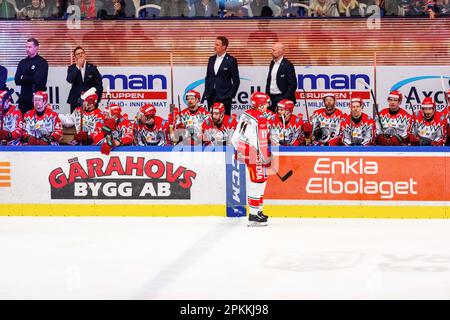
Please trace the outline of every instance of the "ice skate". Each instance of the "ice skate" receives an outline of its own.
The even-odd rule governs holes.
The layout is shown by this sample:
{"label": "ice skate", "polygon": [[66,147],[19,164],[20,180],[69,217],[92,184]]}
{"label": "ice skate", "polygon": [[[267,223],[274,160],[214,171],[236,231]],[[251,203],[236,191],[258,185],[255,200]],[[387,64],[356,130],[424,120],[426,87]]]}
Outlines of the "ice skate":
{"label": "ice skate", "polygon": [[247,226],[250,227],[260,227],[267,226],[267,222],[268,218],[267,216],[263,215],[261,211],[259,211],[257,215],[254,215],[250,214],[249,216],[249,220]]}

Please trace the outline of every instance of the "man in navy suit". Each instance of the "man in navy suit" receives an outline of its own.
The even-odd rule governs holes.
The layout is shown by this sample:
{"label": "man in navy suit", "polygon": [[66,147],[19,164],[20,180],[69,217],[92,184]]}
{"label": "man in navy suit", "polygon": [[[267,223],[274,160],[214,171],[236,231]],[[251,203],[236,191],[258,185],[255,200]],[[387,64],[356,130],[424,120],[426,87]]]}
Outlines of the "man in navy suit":
{"label": "man in navy suit", "polygon": [[220,102],[224,104],[225,108],[225,114],[231,116],[231,106],[232,100],[235,96],[238,90],[240,82],[237,59],[225,52],[229,43],[227,38],[222,36],[217,36],[215,43],[215,49],[216,55],[210,57],[208,63],[207,71],[205,81],[205,89],[202,101],[207,100],[209,109],[216,102]]}
{"label": "man in navy suit", "polygon": [[6,84],[7,78],[7,69],[4,67],[0,65],[0,91],[5,90],[7,90]]}
{"label": "man in navy suit", "polygon": [[286,99],[293,101],[295,106],[296,101],[295,94],[297,87],[297,79],[294,66],[288,59],[284,58],[285,47],[282,42],[277,42],[272,47],[272,55],[273,59],[271,62],[266,84],[266,94],[270,95],[271,103],[270,110],[276,113],[276,108],[279,101]]}
{"label": "man in navy suit", "polygon": [[81,106],[81,94],[91,88],[95,86],[98,97],[97,107],[102,95],[103,89],[102,78],[96,66],[86,61],[86,53],[82,47],[76,47],[73,52],[75,61],[76,62],[68,67],[67,77],[67,81],[72,84],[72,86],[67,101],[70,105],[71,113],[78,107]]}

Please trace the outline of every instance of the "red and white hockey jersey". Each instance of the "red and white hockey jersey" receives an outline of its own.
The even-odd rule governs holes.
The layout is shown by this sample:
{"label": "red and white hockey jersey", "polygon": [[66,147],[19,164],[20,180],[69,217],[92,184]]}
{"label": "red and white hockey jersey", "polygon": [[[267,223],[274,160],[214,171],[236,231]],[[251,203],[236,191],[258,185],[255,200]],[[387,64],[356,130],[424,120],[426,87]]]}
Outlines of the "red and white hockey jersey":
{"label": "red and white hockey jersey", "polygon": [[297,116],[292,114],[289,119],[288,123],[283,123],[282,119],[277,116],[273,122],[271,128],[271,140],[273,145],[297,146],[305,144],[305,141],[302,132],[302,128],[303,120],[301,115]]}
{"label": "red and white hockey jersey", "polygon": [[257,164],[263,159],[268,159],[270,156],[269,145],[270,137],[271,123],[263,113],[256,109],[250,109],[241,114],[240,119],[232,138],[232,143],[238,154],[238,159],[247,164]]}
{"label": "red and white hockey jersey", "polygon": [[383,134],[382,128],[380,127],[380,120],[384,129],[384,134],[391,135],[397,135],[401,137],[406,140],[412,132],[413,118],[411,114],[404,110],[405,109],[400,108],[397,113],[393,114],[390,113],[389,108],[385,108],[380,113],[380,118],[376,115],[374,120],[376,125],[376,134],[379,135]]}
{"label": "red and white hockey jersey", "polygon": [[22,131],[21,124],[23,117],[21,111],[11,104],[7,111],[3,115],[3,130],[7,131],[11,133],[11,140],[7,142],[7,145],[15,145],[19,144],[22,136]]}
{"label": "red and white hockey jersey", "polygon": [[446,129],[447,133],[446,144],[447,146],[450,145],[450,105],[447,106],[443,108],[442,114],[444,115],[446,122],[447,126]]}
{"label": "red and white hockey jersey", "polygon": [[74,110],[72,114],[65,115],[59,114],[62,124],[66,127],[70,127],[75,126],[77,133],[83,131],[89,134],[93,134],[97,126],[97,123],[102,123],[104,118],[104,113],[100,109],[96,108],[90,112],[84,111],[83,114],[82,127],[82,131],[81,128],[81,107],[79,107]]}
{"label": "red and white hockey jersey", "polygon": [[266,118],[273,122],[273,120],[274,122],[277,115],[272,111],[268,109],[263,113]]}
{"label": "red and white hockey jersey", "polygon": [[432,143],[438,145],[444,145],[446,141],[447,135],[447,124],[446,115],[440,112],[436,111],[433,116],[431,120],[424,119],[422,112],[419,112],[415,119],[413,126],[413,134],[420,139],[419,145],[431,145]]}
{"label": "red and white hockey jersey", "polygon": [[44,111],[40,116],[35,109],[30,110],[25,113],[21,126],[23,131],[22,132],[22,138],[26,141],[29,137],[33,137],[37,139],[47,138],[54,140],[51,144],[57,144],[61,139],[63,135],[62,130],[62,124],[57,113],[52,110],[51,106],[47,106]]}
{"label": "red and white hockey jersey", "polygon": [[376,131],[374,120],[370,118],[367,114],[363,113],[356,123],[350,114],[341,126],[341,131],[342,143],[347,146],[354,145],[370,145],[374,144],[375,135]]}
{"label": "red and white hockey jersey", "polygon": [[202,125],[203,139],[203,145],[215,145],[220,146],[227,145],[231,145],[231,138],[236,128],[237,124],[237,120],[233,117],[227,116],[229,115],[224,115],[224,117],[220,126],[221,127],[217,127],[214,123],[211,118],[207,119]]}
{"label": "red and white hockey jersey", "polygon": [[204,122],[208,119],[210,119],[210,115],[208,111],[204,108],[201,105],[195,112],[191,112],[188,107],[181,111],[180,116],[180,123],[177,127],[177,130],[184,129],[183,136],[183,145],[202,145],[202,127]]}
{"label": "red and white hockey jersey", "polygon": [[169,129],[168,122],[162,118],[158,116],[154,116],[154,124],[151,128],[147,125],[140,122],[139,119],[136,119],[133,125],[134,137],[134,144],[141,146],[161,146],[168,145],[168,139]]}
{"label": "red and white hockey jersey", "polygon": [[331,115],[328,115],[325,108],[321,108],[321,109],[314,111],[311,117],[311,123],[313,127],[313,133],[316,137],[315,133],[319,130],[321,131],[320,138],[315,140],[314,142],[320,145],[326,145],[332,142],[332,144],[340,139],[341,128],[341,124],[347,119],[347,115],[337,108]]}
{"label": "red and white hockey jersey", "polygon": [[[116,124],[116,128],[112,132],[112,138],[116,140],[121,141],[122,145],[131,145],[134,139],[133,132],[133,125],[127,118],[121,117]],[[106,136],[102,129],[104,123],[97,123],[95,131],[93,135],[93,140],[94,144],[99,145],[104,144]]]}

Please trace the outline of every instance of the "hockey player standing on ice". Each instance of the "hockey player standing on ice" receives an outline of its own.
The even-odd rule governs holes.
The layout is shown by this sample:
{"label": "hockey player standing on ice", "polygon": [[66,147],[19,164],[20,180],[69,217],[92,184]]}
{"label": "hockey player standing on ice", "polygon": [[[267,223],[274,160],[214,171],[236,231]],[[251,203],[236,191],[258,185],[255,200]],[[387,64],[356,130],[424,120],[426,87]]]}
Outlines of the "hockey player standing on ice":
{"label": "hockey player standing on ice", "polygon": [[64,127],[71,127],[75,126],[76,132],[74,139],[70,144],[75,145],[91,145],[93,142],[94,134],[97,124],[103,123],[104,115],[102,111],[97,107],[98,103],[98,96],[96,92],[96,88],[93,87],[81,95],[81,97],[83,104],[75,109],[72,114],[59,114],[59,117]]}
{"label": "hockey player standing on ice", "polygon": [[109,155],[112,148],[124,145],[131,145],[133,141],[133,125],[127,118],[123,116],[121,107],[115,104],[113,104],[107,107],[104,123],[97,123],[96,129],[93,136],[93,142],[97,145],[101,145],[101,150],[102,154]]}
{"label": "hockey player standing on ice", "polygon": [[271,139],[272,145],[293,146],[305,145],[305,139],[302,133],[303,120],[301,116],[296,116],[292,114],[294,110],[294,103],[288,99],[284,99],[278,102],[277,109],[278,114],[275,118],[271,127]]}
{"label": "hockey player standing on ice", "polygon": [[313,144],[318,145],[333,146],[339,144],[341,140],[340,131],[341,124],[346,120],[347,115],[340,110],[336,108],[336,99],[333,93],[326,93],[323,97],[324,108],[314,111],[311,117],[311,121],[313,128]]}
{"label": "hockey player standing on ice", "polygon": [[134,144],[141,146],[163,146],[167,144],[168,140],[168,122],[162,118],[156,115],[156,109],[154,105],[150,103],[142,106],[141,107],[133,125],[134,137]]}
{"label": "hockey player standing on ice", "polygon": [[375,116],[376,132],[377,135],[376,140],[376,145],[391,146],[408,145],[409,139],[412,133],[413,116],[409,113],[400,107],[402,100],[402,95],[399,91],[395,90],[388,95],[388,108],[383,109],[379,114]]}
{"label": "hockey player standing on ice", "polygon": [[358,97],[351,98],[351,113],[346,119],[341,126],[341,131],[342,143],[347,146],[365,146],[374,144],[376,130],[374,120],[372,119],[366,114],[362,112],[363,107],[364,103],[362,99]]}
{"label": "hockey player standing on ice", "polygon": [[184,129],[183,138],[183,144],[192,146],[197,145],[202,145],[202,126],[205,121],[211,117],[208,112],[200,103],[200,93],[194,90],[191,90],[186,93],[186,98],[188,107],[181,111],[180,116],[180,120],[181,122],[177,130]]}
{"label": "hockey player standing on ice", "polygon": [[443,146],[445,143],[447,135],[446,126],[447,128],[447,122],[444,115],[436,110],[436,105],[431,97],[426,97],[422,102],[421,107],[421,111],[415,119],[413,126],[413,134],[410,138],[411,145],[432,146]]}
{"label": "hockey player standing on ice", "polygon": [[252,108],[244,112],[241,116],[237,127],[232,139],[232,143],[236,151],[236,159],[246,165],[247,169],[247,200],[249,208],[249,226],[266,226],[268,218],[263,212],[263,198],[267,180],[266,168],[271,166],[272,156],[269,147],[271,125],[269,120],[263,115],[270,103],[270,99],[267,94],[259,92],[254,92],[251,97]]}
{"label": "hockey player standing on ice", "polygon": [[62,137],[62,125],[57,113],[53,111],[51,107],[48,103],[48,94],[42,91],[38,91],[33,95],[34,109],[27,111],[25,114],[21,125],[22,129],[22,140],[24,144],[33,145],[58,145]]}
{"label": "hockey player standing on ice", "polygon": [[207,119],[202,125],[203,139],[203,144],[208,145],[223,146],[231,144],[231,138],[235,130],[237,125],[237,121],[235,117],[231,117],[225,114],[225,107],[223,103],[217,102],[212,105],[211,111],[212,110],[211,118]]}
{"label": "hockey player standing on ice", "polygon": [[[3,106],[0,105],[0,145],[15,145],[19,144],[22,133],[21,125],[22,119],[22,114],[19,109],[12,105],[12,100],[9,96],[4,102]],[[9,91],[2,90],[0,93],[0,104],[6,96]]]}

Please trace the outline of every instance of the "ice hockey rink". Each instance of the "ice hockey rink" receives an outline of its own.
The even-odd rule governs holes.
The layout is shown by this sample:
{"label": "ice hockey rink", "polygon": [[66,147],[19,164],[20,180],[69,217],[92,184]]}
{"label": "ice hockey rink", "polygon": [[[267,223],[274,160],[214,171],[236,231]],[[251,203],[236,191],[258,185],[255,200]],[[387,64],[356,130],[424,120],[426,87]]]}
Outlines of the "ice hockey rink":
{"label": "ice hockey rink", "polygon": [[1,262],[0,267],[0,299],[253,299],[450,299],[450,221],[437,219],[288,219],[278,218],[270,219],[268,228],[247,228],[245,218],[223,218],[217,217],[185,218],[13,217],[0,217]]}

